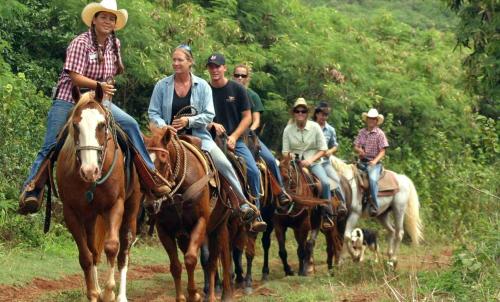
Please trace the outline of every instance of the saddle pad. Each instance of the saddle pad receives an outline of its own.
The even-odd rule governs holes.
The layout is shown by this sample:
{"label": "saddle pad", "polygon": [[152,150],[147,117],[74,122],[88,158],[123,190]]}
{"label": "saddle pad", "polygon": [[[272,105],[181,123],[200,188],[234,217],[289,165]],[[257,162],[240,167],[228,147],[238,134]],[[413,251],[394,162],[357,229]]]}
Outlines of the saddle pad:
{"label": "saddle pad", "polygon": [[[208,162],[207,163],[207,159],[200,149],[199,149],[194,145],[190,143],[185,140],[180,140],[183,145],[183,146],[190,150],[202,163],[204,167],[205,173],[208,174],[214,171],[216,171],[216,169],[211,169]],[[217,185],[216,173],[214,173],[214,177],[210,179],[209,183],[212,187],[216,187]]]}
{"label": "saddle pad", "polygon": [[387,191],[394,191],[395,194],[399,189],[399,185],[397,181],[395,172],[388,170],[383,170],[386,172],[381,175],[381,177],[378,181],[379,190],[379,194],[380,196],[380,192]]}

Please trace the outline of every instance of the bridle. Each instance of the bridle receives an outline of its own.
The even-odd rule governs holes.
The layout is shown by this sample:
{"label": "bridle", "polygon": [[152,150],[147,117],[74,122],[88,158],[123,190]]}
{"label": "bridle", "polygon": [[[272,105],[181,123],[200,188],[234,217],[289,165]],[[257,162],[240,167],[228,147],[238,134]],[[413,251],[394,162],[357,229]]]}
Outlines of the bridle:
{"label": "bridle", "polygon": [[102,184],[109,178],[113,171],[116,163],[118,152],[119,147],[117,141],[115,121],[110,111],[100,103],[96,101],[90,101],[97,104],[101,110],[103,110],[105,115],[104,132],[105,132],[104,143],[103,145],[95,146],[79,145],[78,137],[75,137],[76,151],[76,157],[81,165],[80,151],[90,150],[94,150],[98,152],[98,156],[99,172],[102,173],[103,168],[107,153],[108,141],[113,140],[115,147],[115,151],[113,157],[112,163],[109,169],[106,174],[96,181],[92,183],[89,189],[85,194],[88,202],[92,202],[96,186]]}

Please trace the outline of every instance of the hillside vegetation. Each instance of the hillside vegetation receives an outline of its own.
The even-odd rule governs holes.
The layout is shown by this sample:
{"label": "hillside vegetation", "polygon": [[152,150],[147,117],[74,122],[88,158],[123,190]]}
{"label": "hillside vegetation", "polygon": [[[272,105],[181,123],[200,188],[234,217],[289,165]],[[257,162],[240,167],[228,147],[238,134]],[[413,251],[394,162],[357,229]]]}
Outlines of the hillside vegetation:
{"label": "hillside vegetation", "polygon": [[[487,300],[498,297],[498,288],[491,284],[498,273],[499,248],[498,207],[500,194],[498,120],[479,114],[479,97],[466,91],[467,77],[461,63],[470,51],[457,48],[454,30],[460,20],[442,2],[409,0],[391,1],[380,0],[336,1],[261,0],[243,1],[229,0],[193,1],[171,0],[119,0],[119,6],[129,11],[129,24],[119,33],[126,73],[118,78],[116,102],[145,125],[148,102],[155,82],[171,72],[169,54],[180,43],[190,43],[197,63],[193,72],[207,78],[204,62],[212,51],[224,52],[231,72],[234,64],[247,63],[253,67],[252,87],[263,97],[265,106],[263,138],[271,148],[279,152],[282,131],[289,117],[288,110],[297,97],[305,97],[312,106],[320,100],[329,102],[334,109],[329,121],[337,130],[341,146],[339,157],[353,160],[352,140],[362,125],[360,114],[374,106],[386,117],[383,127],[391,144],[385,165],[412,178],[419,193],[429,242],[446,239],[458,247],[452,270],[437,276],[425,276],[429,292],[436,288],[455,294],[460,300],[479,295]],[[37,248],[58,240],[43,240],[41,233],[41,214],[25,217],[15,216],[19,189],[43,139],[46,115],[50,104],[49,95],[58,78],[69,41],[85,29],[80,17],[81,10],[88,1],[74,0],[4,0],[0,6],[0,139],[0,252],[20,246]],[[69,235],[57,225],[50,238]]]}

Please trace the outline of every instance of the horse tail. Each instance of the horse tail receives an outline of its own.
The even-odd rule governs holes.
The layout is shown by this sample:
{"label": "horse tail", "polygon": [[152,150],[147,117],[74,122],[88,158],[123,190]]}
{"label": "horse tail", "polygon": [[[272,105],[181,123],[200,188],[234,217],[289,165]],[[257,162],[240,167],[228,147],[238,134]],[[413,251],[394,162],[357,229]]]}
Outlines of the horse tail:
{"label": "horse tail", "polygon": [[104,219],[101,215],[98,215],[95,222],[94,231],[94,247],[96,248],[97,254],[96,263],[100,262],[100,257],[104,248],[104,245],[106,233],[106,229]]}
{"label": "horse tail", "polygon": [[420,205],[416,189],[412,181],[407,177],[409,185],[409,198],[407,208],[405,214],[405,228],[411,238],[414,245],[418,246],[423,239],[423,227],[419,211]]}

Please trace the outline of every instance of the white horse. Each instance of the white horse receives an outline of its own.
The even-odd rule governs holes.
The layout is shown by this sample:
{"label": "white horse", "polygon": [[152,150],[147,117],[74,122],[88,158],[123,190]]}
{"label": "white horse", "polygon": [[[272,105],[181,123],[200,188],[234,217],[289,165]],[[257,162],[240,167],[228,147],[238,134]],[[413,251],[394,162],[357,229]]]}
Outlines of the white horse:
{"label": "white horse", "polygon": [[[396,174],[396,178],[399,185],[399,190],[395,195],[391,196],[378,197],[379,208],[377,218],[388,231],[388,265],[395,266],[397,262],[396,253],[403,238],[405,228],[412,240],[413,245],[417,246],[423,238],[422,227],[419,211],[420,206],[417,193],[414,184],[407,176],[400,174]],[[357,256],[352,246],[351,234],[361,216],[368,217],[367,211],[363,212],[362,205],[362,201],[363,193],[354,174],[353,165],[348,165],[338,158],[331,156],[331,161],[334,168],[349,181],[350,186],[352,190],[352,198],[350,212],[346,225],[344,236],[344,244],[350,254],[355,260]],[[389,213],[393,213],[395,225],[391,222]]]}

